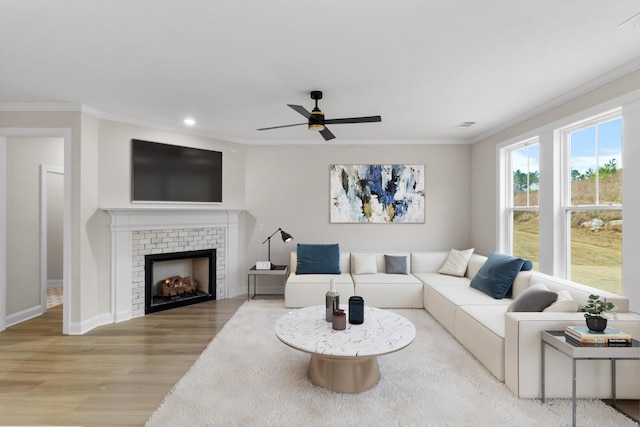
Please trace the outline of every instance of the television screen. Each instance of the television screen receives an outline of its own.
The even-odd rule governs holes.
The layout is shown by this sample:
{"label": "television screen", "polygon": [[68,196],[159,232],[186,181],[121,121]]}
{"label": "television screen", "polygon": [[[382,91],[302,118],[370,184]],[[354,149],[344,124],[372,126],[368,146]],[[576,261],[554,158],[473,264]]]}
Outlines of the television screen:
{"label": "television screen", "polygon": [[132,139],[132,202],[214,203],[222,203],[222,152]]}

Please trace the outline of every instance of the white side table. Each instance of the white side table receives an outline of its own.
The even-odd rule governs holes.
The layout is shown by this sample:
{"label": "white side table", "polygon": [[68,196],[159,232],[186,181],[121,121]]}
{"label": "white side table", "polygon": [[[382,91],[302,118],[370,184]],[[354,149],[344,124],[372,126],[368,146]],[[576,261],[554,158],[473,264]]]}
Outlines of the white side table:
{"label": "white side table", "polygon": [[[256,288],[257,276],[281,276],[283,281],[283,286],[286,285],[286,281],[288,277],[289,273],[289,265],[273,265],[271,269],[267,270],[257,269],[255,265],[248,271],[247,298],[252,300],[256,295]],[[250,290],[251,280],[253,277],[253,296],[251,296]]]}

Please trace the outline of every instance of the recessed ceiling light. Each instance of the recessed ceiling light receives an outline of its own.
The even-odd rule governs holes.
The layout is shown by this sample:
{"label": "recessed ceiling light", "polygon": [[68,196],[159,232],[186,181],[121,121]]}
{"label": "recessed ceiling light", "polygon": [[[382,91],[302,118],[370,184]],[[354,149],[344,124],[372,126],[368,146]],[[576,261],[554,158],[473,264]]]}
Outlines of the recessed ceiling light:
{"label": "recessed ceiling light", "polygon": [[191,118],[188,118],[184,119],[184,124],[188,126],[193,126],[195,124],[195,120]]}
{"label": "recessed ceiling light", "polygon": [[462,122],[456,126],[454,127],[457,128],[468,128],[476,124],[476,122],[467,121],[463,121],[465,122]]}

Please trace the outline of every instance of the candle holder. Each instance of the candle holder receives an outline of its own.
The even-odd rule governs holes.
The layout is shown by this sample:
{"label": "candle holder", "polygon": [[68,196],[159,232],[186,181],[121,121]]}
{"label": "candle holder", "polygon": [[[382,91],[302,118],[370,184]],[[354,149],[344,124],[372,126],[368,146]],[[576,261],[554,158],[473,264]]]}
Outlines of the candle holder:
{"label": "candle holder", "polygon": [[335,330],[344,330],[346,327],[346,315],[344,310],[342,309],[337,309],[333,311],[332,322],[332,328]]}

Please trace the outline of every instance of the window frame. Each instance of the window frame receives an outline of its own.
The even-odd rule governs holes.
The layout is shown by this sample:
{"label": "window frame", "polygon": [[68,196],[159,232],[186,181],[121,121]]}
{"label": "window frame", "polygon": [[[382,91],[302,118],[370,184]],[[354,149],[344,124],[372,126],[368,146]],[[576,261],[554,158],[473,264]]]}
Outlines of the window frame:
{"label": "window frame", "polygon": [[[558,129],[560,142],[562,148],[561,173],[561,207],[563,219],[561,226],[565,229],[560,231],[564,237],[564,250],[555,256],[564,268],[564,275],[567,280],[571,280],[571,242],[571,216],[573,212],[588,211],[623,211],[623,204],[599,204],[599,177],[598,154],[598,140],[599,134],[597,133],[598,125],[619,119],[624,121],[622,108],[617,108],[606,112],[592,116],[564,127]],[[572,205],[571,196],[571,134],[588,128],[596,125],[596,204],[584,205]],[[624,135],[620,143],[624,144]]]}
{"label": "window frame", "polygon": [[[503,237],[501,246],[506,253],[513,255],[513,242],[514,234],[513,230],[514,220],[514,212],[536,212],[539,216],[539,204],[540,198],[538,198],[538,205],[532,206],[514,206],[514,199],[513,190],[514,186],[512,153],[523,148],[537,145],[540,149],[540,140],[539,136],[536,136],[511,144],[501,148],[503,154],[504,174],[503,182],[507,183],[504,187],[504,220],[501,228]],[[541,162],[540,155],[537,160]],[[540,249],[538,241],[538,253]],[[529,200],[529,194],[526,199]]]}

